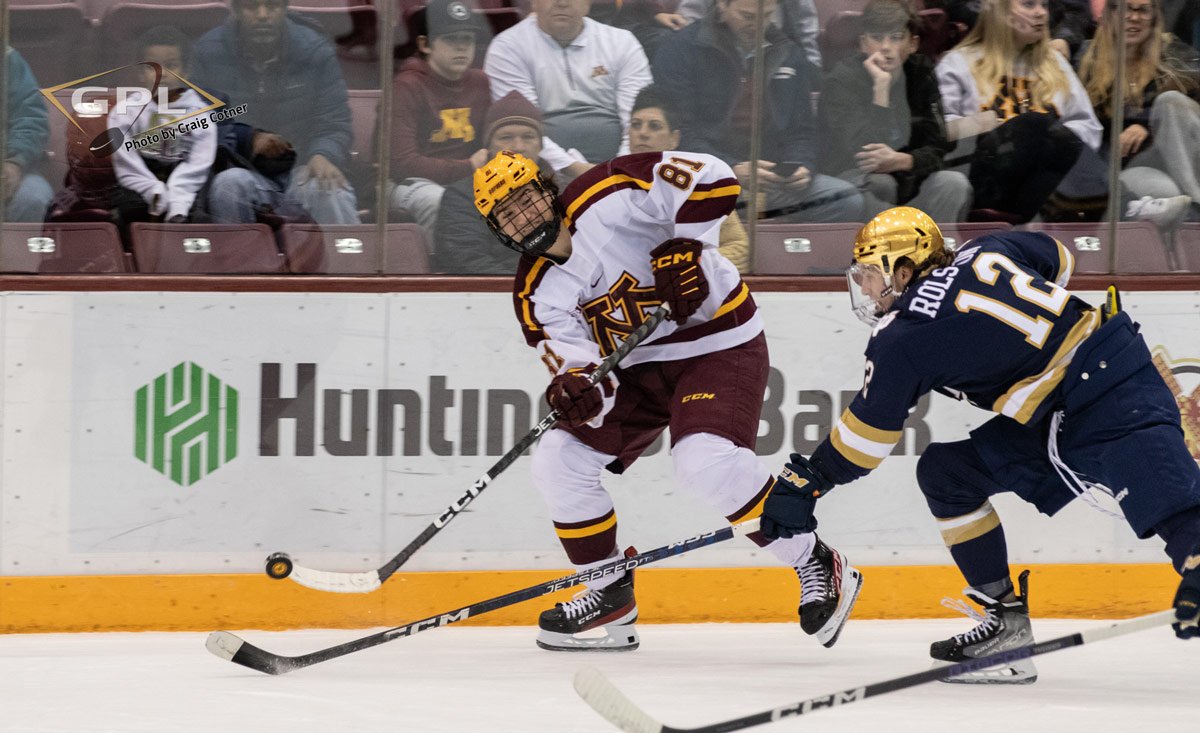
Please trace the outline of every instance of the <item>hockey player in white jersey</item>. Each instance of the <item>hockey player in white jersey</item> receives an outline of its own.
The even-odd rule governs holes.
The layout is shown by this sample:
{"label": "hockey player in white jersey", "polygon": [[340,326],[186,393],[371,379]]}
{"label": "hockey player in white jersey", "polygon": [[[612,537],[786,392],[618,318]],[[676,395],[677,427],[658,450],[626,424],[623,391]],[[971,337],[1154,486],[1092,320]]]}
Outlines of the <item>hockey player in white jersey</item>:
{"label": "hockey player in white jersey", "polygon": [[[616,511],[601,479],[603,470],[621,474],[669,426],[677,481],[734,523],[758,517],[776,480],[753,453],[768,373],[768,355],[762,323],[750,292],[733,265],[717,252],[720,225],[736,204],[740,188],[729,166],[712,156],[680,152],[648,153],[620,157],[597,166],[574,181],[562,194],[524,157],[503,151],[474,174],[476,207],[503,244],[523,254],[514,281],[514,309],[528,344],[536,348],[551,374],[546,400],[563,418],[541,440],[533,456],[533,479],[549,507],[555,530],[571,562],[581,571],[618,557]],[[639,644],[632,573],[588,583],[581,595],[540,614],[538,645],[551,650],[632,650]],[[802,629],[826,646],[834,645],[859,592],[862,575],[812,533],[771,541],[754,532],[749,537],[796,571],[803,585],[799,610]],[[661,303],[669,304],[671,315],[600,384],[592,387],[586,375]],[[600,627],[607,633],[598,639],[576,636]]]}

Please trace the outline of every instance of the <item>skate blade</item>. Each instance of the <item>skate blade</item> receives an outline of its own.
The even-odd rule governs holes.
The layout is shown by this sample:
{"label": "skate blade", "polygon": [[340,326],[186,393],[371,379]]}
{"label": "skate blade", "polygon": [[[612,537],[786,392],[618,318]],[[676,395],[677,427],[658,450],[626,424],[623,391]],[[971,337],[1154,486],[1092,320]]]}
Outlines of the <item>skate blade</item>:
{"label": "skate blade", "polygon": [[843,558],[843,571],[842,586],[837,607],[834,613],[822,628],[816,632],[815,637],[826,648],[832,647],[838,640],[855,604],[862,587],[863,578],[861,572],[854,568],[846,565]]}
{"label": "skate blade", "polygon": [[[1022,685],[1035,683],[1038,677],[1037,669],[1032,660],[1024,659],[1011,664],[972,672],[941,679],[941,682],[952,684],[989,684]],[[935,662],[934,667],[943,666],[945,662]]]}
{"label": "skate blade", "polygon": [[633,651],[640,646],[640,638],[635,626],[629,624],[603,626],[604,635],[590,637],[540,630],[536,642],[537,646],[547,651],[574,652],[618,652]]}

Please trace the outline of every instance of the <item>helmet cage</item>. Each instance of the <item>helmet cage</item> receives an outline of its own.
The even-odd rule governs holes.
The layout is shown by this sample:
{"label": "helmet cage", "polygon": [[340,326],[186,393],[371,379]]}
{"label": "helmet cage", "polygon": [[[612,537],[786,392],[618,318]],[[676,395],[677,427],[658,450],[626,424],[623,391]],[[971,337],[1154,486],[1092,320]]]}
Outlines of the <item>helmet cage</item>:
{"label": "helmet cage", "polygon": [[[851,310],[860,320],[873,328],[895,301],[895,296],[891,274],[885,274],[880,266],[875,264],[854,262],[846,270],[847,283],[851,301]],[[863,292],[863,283],[875,279],[883,286],[877,298]]]}
{"label": "helmet cage", "polygon": [[[557,195],[545,183],[540,175],[528,183],[514,190],[495,204],[485,219],[489,227],[503,245],[519,253],[535,256],[543,255],[557,240],[565,213]],[[525,224],[513,235],[506,234],[496,212],[508,211],[518,196],[524,196],[528,186],[537,192],[536,198],[517,210],[525,214]]]}

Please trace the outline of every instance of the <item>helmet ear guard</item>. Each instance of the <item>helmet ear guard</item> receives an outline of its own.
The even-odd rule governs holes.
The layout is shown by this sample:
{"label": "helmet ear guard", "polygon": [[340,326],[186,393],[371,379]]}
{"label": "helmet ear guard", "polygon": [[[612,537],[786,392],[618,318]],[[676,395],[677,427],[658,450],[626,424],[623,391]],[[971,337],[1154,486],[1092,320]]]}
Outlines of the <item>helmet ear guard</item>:
{"label": "helmet ear guard", "polygon": [[[945,248],[944,239],[936,223],[928,215],[916,208],[903,206],[889,209],[877,215],[859,230],[854,243],[854,260],[847,273],[853,311],[860,319],[873,326],[894,301],[897,294],[893,287],[894,269],[902,264],[909,264],[918,273],[922,271],[932,256]],[[862,291],[865,278],[879,278],[880,292],[873,296]]]}
{"label": "helmet ear guard", "polygon": [[[522,254],[537,256],[545,253],[557,241],[565,214],[555,186],[543,176],[534,162],[521,155],[503,151],[474,173],[475,206],[495,236],[507,247]],[[513,196],[528,186],[537,195],[525,205],[526,220],[535,220],[540,217],[542,221],[513,236],[505,232],[497,214]]]}

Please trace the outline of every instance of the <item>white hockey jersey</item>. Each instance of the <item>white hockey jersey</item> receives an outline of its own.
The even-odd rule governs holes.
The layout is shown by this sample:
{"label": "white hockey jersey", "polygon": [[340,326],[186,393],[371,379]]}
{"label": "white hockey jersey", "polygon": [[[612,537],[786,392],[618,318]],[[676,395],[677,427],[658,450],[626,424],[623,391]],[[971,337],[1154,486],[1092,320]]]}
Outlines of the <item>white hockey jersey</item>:
{"label": "white hockey jersey", "polygon": [[709,297],[683,325],[665,321],[622,361],[622,365],[682,359],[729,348],[749,341],[764,329],[752,297],[733,264],[717,252],[721,224],[735,206],[741,187],[725,162],[709,155],[674,151],[623,156],[595,167],[571,183],[561,195],[572,237],[572,255],[560,265],[545,257],[522,256],[514,282],[514,307],[528,344],[537,348],[554,374],[600,362],[661,303],[655,293],[650,251],[669,238],[684,237],[704,242],[700,263],[709,284]]}

